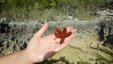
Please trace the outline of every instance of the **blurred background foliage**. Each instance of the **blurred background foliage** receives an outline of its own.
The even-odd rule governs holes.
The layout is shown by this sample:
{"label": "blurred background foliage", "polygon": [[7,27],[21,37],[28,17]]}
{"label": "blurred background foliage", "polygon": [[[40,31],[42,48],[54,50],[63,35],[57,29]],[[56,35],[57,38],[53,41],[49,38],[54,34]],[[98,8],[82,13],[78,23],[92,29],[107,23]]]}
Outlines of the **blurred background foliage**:
{"label": "blurred background foliage", "polygon": [[[33,17],[36,17],[34,16],[39,17],[37,16],[41,14],[38,12],[42,11],[41,12],[48,9],[57,10],[56,12],[55,10],[55,12],[66,15],[69,16],[67,15],[71,15],[73,14],[74,16],[83,18],[87,16],[90,17],[92,16],[90,16],[90,12],[91,12],[98,9],[101,6],[105,4],[105,3],[111,1],[109,0],[2,0],[0,3],[1,12],[0,17],[0,18],[3,17],[9,18],[12,19],[33,19],[31,20],[37,19]],[[43,12],[44,13],[49,13],[47,12]],[[51,16],[47,17],[50,18],[50,17]],[[40,15],[42,15],[45,16],[42,14]],[[56,15],[55,13],[54,15]],[[86,12],[88,13],[85,13]]]}
{"label": "blurred background foliage", "polygon": [[90,8],[100,5],[105,4],[103,3],[107,2],[107,0],[4,0],[3,4],[5,5],[5,9],[19,8],[34,8],[34,6],[38,4],[40,9],[51,8],[67,7],[70,6],[74,5],[78,7],[90,7]]}

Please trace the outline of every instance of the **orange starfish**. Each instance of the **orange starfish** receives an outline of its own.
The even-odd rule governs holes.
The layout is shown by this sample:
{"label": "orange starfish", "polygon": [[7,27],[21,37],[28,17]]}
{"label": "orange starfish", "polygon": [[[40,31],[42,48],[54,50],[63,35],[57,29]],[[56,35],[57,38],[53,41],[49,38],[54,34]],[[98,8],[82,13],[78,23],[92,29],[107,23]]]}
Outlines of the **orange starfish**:
{"label": "orange starfish", "polygon": [[67,32],[67,29],[65,28],[62,30],[58,28],[56,28],[54,34],[57,38],[61,38],[60,43],[61,44],[64,42],[65,38],[71,35],[73,33],[71,32]]}

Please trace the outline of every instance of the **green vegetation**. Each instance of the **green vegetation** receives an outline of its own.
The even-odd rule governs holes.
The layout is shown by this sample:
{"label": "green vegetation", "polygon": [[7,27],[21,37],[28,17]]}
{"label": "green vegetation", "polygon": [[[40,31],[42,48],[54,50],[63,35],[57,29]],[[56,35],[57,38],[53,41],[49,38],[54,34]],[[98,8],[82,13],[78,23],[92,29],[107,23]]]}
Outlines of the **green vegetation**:
{"label": "green vegetation", "polygon": [[108,64],[113,63],[113,61],[106,58],[99,54],[96,54],[97,58],[95,60],[98,62],[103,62]]}
{"label": "green vegetation", "polygon": [[[48,20],[52,20],[50,18],[55,15],[62,16],[70,16],[68,15],[74,16],[79,18],[83,18],[85,19],[93,17],[91,14],[95,9],[95,12],[97,8],[98,10],[98,7],[102,5],[108,1],[110,0],[3,0],[3,2],[1,2],[2,8],[1,6],[2,12],[0,15],[0,19],[2,17],[6,17],[6,18],[15,20],[19,19],[24,20],[39,20],[44,21],[50,19]],[[51,10],[56,12],[52,13],[54,12],[51,12]],[[53,15],[50,14],[54,13],[53,14]],[[41,14],[41,18],[40,16]]]}
{"label": "green vegetation", "polygon": [[78,60],[77,64],[91,64],[89,62],[79,61]]}

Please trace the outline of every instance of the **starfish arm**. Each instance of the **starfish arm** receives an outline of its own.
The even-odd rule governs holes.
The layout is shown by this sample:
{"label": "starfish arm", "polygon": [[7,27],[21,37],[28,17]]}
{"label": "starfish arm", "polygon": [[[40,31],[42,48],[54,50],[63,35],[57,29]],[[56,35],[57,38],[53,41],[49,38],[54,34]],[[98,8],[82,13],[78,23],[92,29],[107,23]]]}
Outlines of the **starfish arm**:
{"label": "starfish arm", "polygon": [[56,32],[54,32],[54,35],[58,38],[62,37],[59,35],[61,34],[59,34]]}
{"label": "starfish arm", "polygon": [[57,28],[54,30],[60,34],[62,34],[62,33],[61,29]]}
{"label": "starfish arm", "polygon": [[60,43],[61,44],[64,42],[65,38],[71,35],[73,33],[71,32],[67,32],[66,28],[65,28],[62,30],[58,28],[56,28],[54,34],[57,38],[61,38]]}
{"label": "starfish arm", "polygon": [[71,35],[72,33],[73,32],[69,32],[67,33],[63,36],[67,37]]}
{"label": "starfish arm", "polygon": [[64,36],[62,39],[61,37],[60,44],[62,44],[64,42],[65,38]]}
{"label": "starfish arm", "polygon": [[65,29],[64,27],[63,32],[67,32],[66,27]]}

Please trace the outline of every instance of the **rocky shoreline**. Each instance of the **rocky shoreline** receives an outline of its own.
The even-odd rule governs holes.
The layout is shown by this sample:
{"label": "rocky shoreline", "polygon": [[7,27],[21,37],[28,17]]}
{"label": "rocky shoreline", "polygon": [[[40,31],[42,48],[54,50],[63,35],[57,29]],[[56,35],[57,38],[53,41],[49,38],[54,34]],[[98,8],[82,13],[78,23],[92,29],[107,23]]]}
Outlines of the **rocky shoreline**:
{"label": "rocky shoreline", "polygon": [[[112,49],[113,49],[113,21],[113,16],[105,15],[104,16],[94,19],[90,21],[77,21],[73,19],[71,19],[65,20],[61,22],[53,21],[48,22],[49,24],[49,28],[47,32],[46,31],[45,35],[49,35],[49,34],[53,33],[55,28],[58,27],[62,28],[67,26],[71,26],[77,29],[77,37],[75,38],[79,39],[83,39],[87,40],[89,36],[90,37],[94,40],[93,38],[97,38],[95,39],[97,40],[103,45],[101,46],[107,47],[105,46],[109,47],[108,46]],[[43,24],[37,21],[18,22],[12,21],[9,22],[5,19],[2,18],[0,21],[0,55],[6,55],[23,49],[26,48],[28,42],[35,32],[39,30]],[[90,46],[92,47],[88,47],[90,48],[98,51],[99,50],[103,52],[104,50],[104,53],[106,49],[105,48],[103,49],[104,48],[99,49],[94,47],[95,46]],[[74,43],[70,44],[71,45],[69,46],[74,48],[73,44]],[[111,53],[109,54],[113,55],[113,53]],[[74,47],[78,49],[76,46]],[[84,52],[89,52],[87,51],[86,51]],[[88,41],[90,41],[89,39]],[[83,51],[82,53],[84,53]],[[92,45],[92,42],[91,43]]]}

